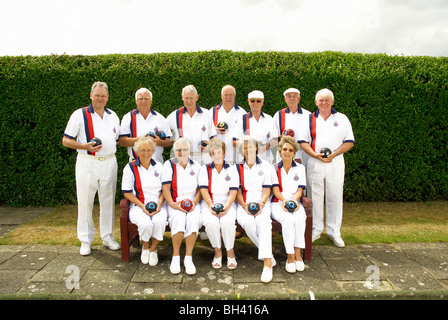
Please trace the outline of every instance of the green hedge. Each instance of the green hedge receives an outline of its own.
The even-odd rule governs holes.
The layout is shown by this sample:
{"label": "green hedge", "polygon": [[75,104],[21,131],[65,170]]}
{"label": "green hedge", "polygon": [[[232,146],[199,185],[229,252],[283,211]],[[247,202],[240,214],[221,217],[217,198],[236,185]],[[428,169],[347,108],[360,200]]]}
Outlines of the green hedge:
{"label": "green hedge", "polygon": [[[223,85],[230,83],[237,88],[237,103],[248,110],[247,93],[255,89],[263,90],[265,97],[264,111],[271,115],[285,106],[282,94],[287,87],[298,87],[302,94],[301,106],[311,111],[315,110],[314,95],[319,89],[327,87],[335,93],[335,109],[348,115],[351,120],[357,144],[346,156],[345,201],[412,201],[448,199],[448,164],[447,157],[448,125],[448,58],[390,56],[382,54],[347,54],[336,52],[307,53],[267,52],[246,53],[226,51],[137,55],[11,57],[0,57],[0,204],[17,205],[48,205],[76,203],[74,171],[76,152],[63,147],[60,142],[70,114],[76,109],[90,104],[89,91],[92,83],[99,80],[107,82],[110,89],[109,107],[121,117],[135,107],[134,94],[139,87],[148,87],[154,94],[153,108],[166,116],[182,105],[181,89],[188,84],[194,84],[200,93],[199,104],[208,108],[220,102],[220,91]],[[120,189],[122,169],[127,160],[125,148],[118,148],[119,170],[118,189]]]}

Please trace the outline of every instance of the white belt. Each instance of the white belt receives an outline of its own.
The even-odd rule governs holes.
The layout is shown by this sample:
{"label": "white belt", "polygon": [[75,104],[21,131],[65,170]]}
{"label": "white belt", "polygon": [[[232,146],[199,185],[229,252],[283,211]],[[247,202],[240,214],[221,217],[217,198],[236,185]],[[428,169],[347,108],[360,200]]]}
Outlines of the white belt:
{"label": "white belt", "polygon": [[86,157],[96,160],[100,161],[104,161],[115,157],[115,154],[110,155],[106,156],[95,156],[83,153],[78,153],[81,155],[85,157]]}

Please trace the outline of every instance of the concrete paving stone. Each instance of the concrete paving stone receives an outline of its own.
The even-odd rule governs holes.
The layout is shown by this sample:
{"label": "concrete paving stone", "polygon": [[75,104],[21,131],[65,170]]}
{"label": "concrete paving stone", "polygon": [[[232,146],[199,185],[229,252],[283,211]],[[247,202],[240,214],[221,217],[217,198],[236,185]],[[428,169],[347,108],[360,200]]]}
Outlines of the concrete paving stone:
{"label": "concrete paving stone", "polygon": [[21,288],[25,285],[25,283],[35,275],[37,271],[35,270],[0,270],[0,294],[13,294],[17,292]]}
{"label": "concrete paving stone", "polygon": [[369,273],[366,273],[367,268],[373,264],[364,258],[361,259],[327,259],[326,262],[330,270],[338,281],[346,281],[365,280],[369,275]]}
{"label": "concrete paving stone", "polygon": [[141,282],[131,282],[128,287],[126,293],[134,295],[176,295],[181,294],[181,283],[159,283],[153,282],[149,283]]}
{"label": "concrete paving stone", "polygon": [[445,289],[444,285],[436,279],[435,279],[433,275],[422,267],[418,266],[411,268],[408,266],[398,266],[400,267],[389,268],[385,268],[381,269],[381,273],[383,273],[387,280],[393,285],[394,289],[399,290],[441,290]]}
{"label": "concrete paving stone", "polygon": [[[22,251],[22,250],[26,248],[26,245],[0,245],[0,265],[7,261],[7,260],[11,258]],[[0,268],[1,270],[1,266]]]}
{"label": "concrete paving stone", "polygon": [[82,256],[78,254],[60,254],[51,261],[34,276],[30,281],[37,282],[43,282],[47,281],[64,282],[71,275],[76,273],[81,278],[91,265],[94,263],[95,259],[93,256]]}
{"label": "concrete paving stone", "polygon": [[21,251],[12,257],[7,261],[1,264],[0,265],[0,270],[15,270],[13,269],[22,270],[39,270],[43,268],[47,264],[58,254],[50,252],[27,252]]}
{"label": "concrete paving stone", "polygon": [[377,283],[373,284],[369,282],[363,281],[338,281],[339,286],[341,286],[344,291],[351,292],[366,292],[364,291],[377,292],[392,291],[394,290],[392,285],[386,280],[382,280]]}
{"label": "concrete paving stone", "polygon": [[263,283],[257,282],[259,283],[235,283],[234,288],[235,294],[240,294],[244,298],[245,295],[253,296],[256,295],[260,295],[268,293],[270,295],[281,294],[296,293],[292,292],[288,288],[285,283],[272,282],[268,283]]}
{"label": "concrete paving stone", "polygon": [[402,252],[409,258],[425,268],[429,271],[438,279],[448,279],[448,250],[441,250],[438,248],[434,248],[429,248],[421,249],[409,248],[403,248]]}
{"label": "concrete paving stone", "polygon": [[388,250],[381,250],[363,251],[364,256],[377,266],[381,268],[388,267],[400,267],[407,266],[412,267],[410,266],[416,265],[416,262],[406,257],[402,252],[397,249],[392,249]]}
{"label": "concrete paving stone", "polygon": [[233,283],[233,271],[227,271],[215,270],[211,268],[204,275],[202,271],[198,274],[192,276],[184,275],[183,280],[181,287],[183,293],[188,294],[192,294],[197,293],[218,295],[223,294],[231,294],[234,292]]}
{"label": "concrete paving stone", "polygon": [[16,294],[22,294],[26,295],[27,294],[31,296],[34,294],[68,294],[72,292],[72,288],[67,286],[65,282],[51,282],[46,281],[42,282],[28,282],[19,289]]}
{"label": "concrete paving stone", "polygon": [[323,259],[359,259],[364,258],[361,252],[355,247],[348,247],[340,248],[333,246],[316,246],[315,248],[315,252],[319,254]]}
{"label": "concrete paving stone", "polygon": [[139,264],[131,280],[132,282],[153,283],[181,283],[182,281],[183,271],[179,274],[174,275],[169,271],[170,261],[166,261],[160,262],[159,259],[159,263],[155,266],[152,267],[148,265]]}
{"label": "concrete paving stone", "polygon": [[298,272],[291,274],[284,271],[284,275],[285,283],[290,293],[308,293],[310,290],[314,292],[335,292],[342,291],[341,287],[337,283],[335,278],[331,271],[327,268],[325,269],[320,267],[318,268],[313,268],[306,265],[306,269],[302,272]]}
{"label": "concrete paving stone", "polygon": [[74,288],[73,293],[86,294],[122,294],[126,293],[127,288],[134,272],[130,271],[120,270],[89,270],[84,274],[80,280],[79,285],[79,289]]}

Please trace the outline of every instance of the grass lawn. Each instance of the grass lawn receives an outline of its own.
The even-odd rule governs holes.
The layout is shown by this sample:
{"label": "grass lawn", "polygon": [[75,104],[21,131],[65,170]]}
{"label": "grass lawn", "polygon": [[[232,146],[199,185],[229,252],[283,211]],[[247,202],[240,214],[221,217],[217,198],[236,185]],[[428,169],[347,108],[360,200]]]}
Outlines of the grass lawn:
{"label": "grass lawn", "polygon": [[[448,201],[438,201],[436,202],[403,203],[395,202],[369,203],[345,203],[342,227],[342,236],[346,244],[410,242],[448,242]],[[0,244],[47,244],[80,245],[76,234],[77,212],[77,206],[62,206],[55,208],[52,212],[29,223],[20,226],[0,239]],[[96,231],[94,245],[102,244],[99,234],[98,225],[99,207],[94,206],[94,218]],[[118,242],[120,238],[119,223],[120,208],[117,204],[114,234]],[[314,245],[324,245],[332,243],[325,234],[320,239],[316,241]],[[282,243],[281,235],[275,235],[274,242]],[[167,239],[162,242],[170,244],[169,233],[166,233]],[[237,241],[251,241],[245,238]],[[209,245],[207,240],[203,245]]]}

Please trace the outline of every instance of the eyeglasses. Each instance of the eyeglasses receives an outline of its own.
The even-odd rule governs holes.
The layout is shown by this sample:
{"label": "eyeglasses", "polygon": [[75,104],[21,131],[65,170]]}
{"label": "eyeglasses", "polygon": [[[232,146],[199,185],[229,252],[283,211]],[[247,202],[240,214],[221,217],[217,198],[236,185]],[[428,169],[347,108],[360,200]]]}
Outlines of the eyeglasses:
{"label": "eyeglasses", "polygon": [[174,152],[181,152],[179,151],[187,152],[190,150],[187,148],[178,148],[174,150],[176,151]]}
{"label": "eyeglasses", "polygon": [[262,101],[263,100],[259,100],[251,99],[250,102],[253,103],[261,103]]}
{"label": "eyeglasses", "polygon": [[287,152],[294,153],[294,149],[283,148],[282,150],[283,152]]}

